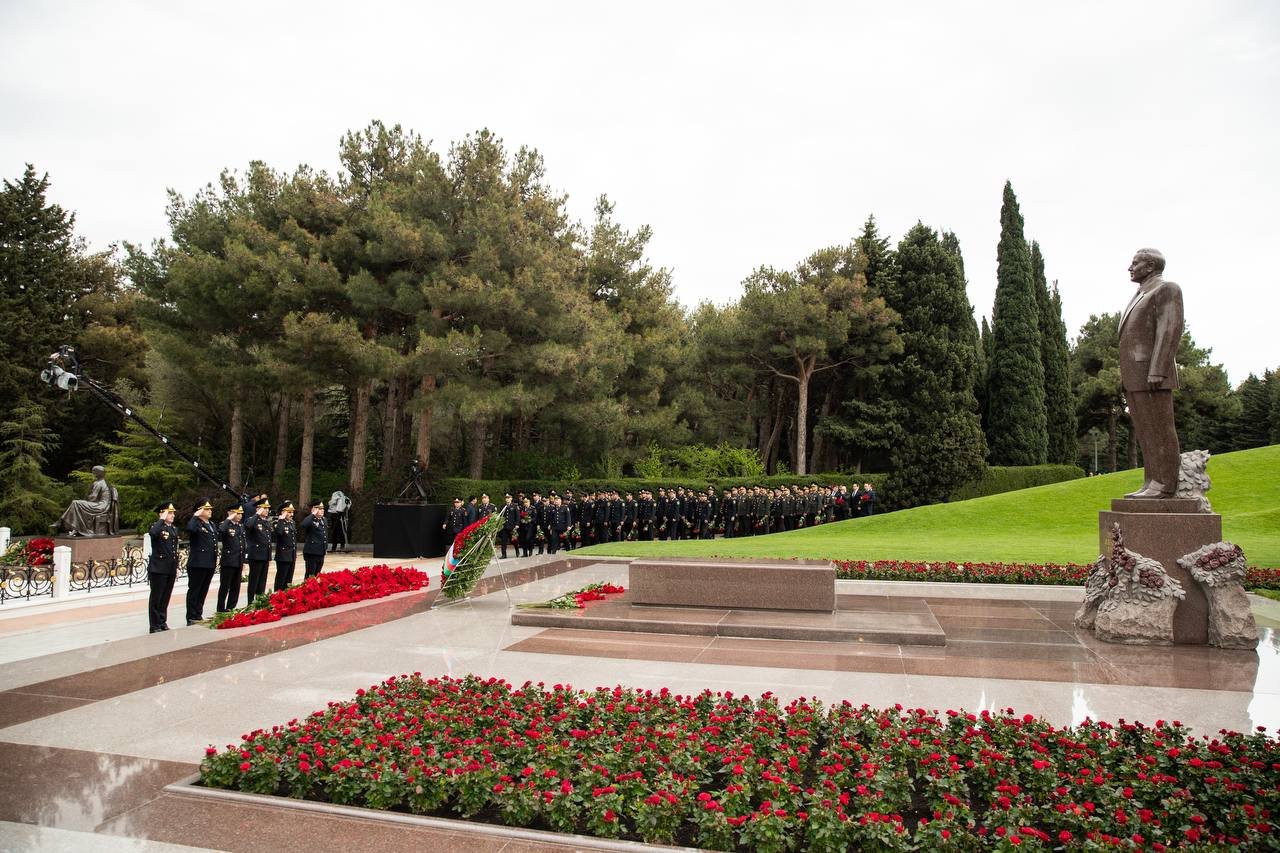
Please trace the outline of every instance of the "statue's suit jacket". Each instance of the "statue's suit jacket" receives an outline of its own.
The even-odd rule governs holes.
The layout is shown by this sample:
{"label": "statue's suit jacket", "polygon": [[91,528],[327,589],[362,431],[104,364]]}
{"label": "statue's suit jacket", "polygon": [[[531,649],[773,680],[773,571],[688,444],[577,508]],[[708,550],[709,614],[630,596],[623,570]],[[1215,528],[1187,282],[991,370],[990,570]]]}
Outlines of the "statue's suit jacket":
{"label": "statue's suit jacket", "polygon": [[1164,376],[1164,381],[1156,387],[1161,390],[1172,390],[1178,387],[1176,356],[1183,332],[1183,302],[1180,288],[1176,283],[1165,281],[1157,276],[1144,284],[1122,314],[1119,327],[1119,358],[1122,386],[1125,391],[1148,391],[1147,377],[1152,374]]}

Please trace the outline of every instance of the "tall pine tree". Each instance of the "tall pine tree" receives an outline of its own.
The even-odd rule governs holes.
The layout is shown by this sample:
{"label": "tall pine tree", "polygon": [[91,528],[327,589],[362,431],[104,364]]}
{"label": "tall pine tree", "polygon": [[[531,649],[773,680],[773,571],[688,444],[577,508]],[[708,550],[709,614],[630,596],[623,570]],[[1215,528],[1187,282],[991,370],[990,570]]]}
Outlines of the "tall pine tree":
{"label": "tall pine tree", "polygon": [[1078,453],[1076,434],[1075,405],[1069,377],[1069,354],[1065,325],[1062,320],[1060,299],[1056,299],[1056,287],[1051,294],[1045,274],[1045,263],[1038,243],[1033,241],[1030,248],[1030,254],[1037,305],[1045,395],[1047,440],[1047,462],[1061,464],[1075,464]]}
{"label": "tall pine tree", "polygon": [[998,281],[993,312],[993,354],[989,365],[988,436],[991,463],[999,465],[1034,465],[1046,463],[1048,441],[1045,407],[1045,391],[1037,303],[1030,255],[1024,235],[1024,223],[1011,183],[1005,183],[1001,213],[1001,235],[998,247]]}
{"label": "tall pine tree", "polygon": [[973,390],[978,348],[971,306],[967,298],[958,243],[951,234],[941,240],[932,229],[917,223],[897,246],[893,280],[885,285],[886,302],[901,315],[902,355],[888,371],[887,383],[900,403],[899,440],[892,449],[892,474],[886,489],[895,506],[912,506],[944,501],[961,485],[979,478],[985,470],[986,447]]}

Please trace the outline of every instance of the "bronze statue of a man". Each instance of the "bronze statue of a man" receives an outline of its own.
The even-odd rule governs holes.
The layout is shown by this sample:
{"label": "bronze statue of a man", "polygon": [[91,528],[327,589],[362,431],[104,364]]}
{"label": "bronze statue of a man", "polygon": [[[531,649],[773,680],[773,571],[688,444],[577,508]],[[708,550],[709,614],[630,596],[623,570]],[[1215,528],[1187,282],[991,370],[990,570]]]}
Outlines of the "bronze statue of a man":
{"label": "bronze statue of a man", "polygon": [[1178,386],[1176,355],[1182,338],[1184,321],[1182,295],[1179,285],[1161,278],[1166,259],[1156,249],[1144,248],[1136,253],[1129,267],[1130,279],[1140,286],[1121,316],[1119,327],[1119,360],[1122,386],[1138,443],[1143,455],[1145,479],[1143,487],[1125,498],[1161,499],[1174,497],[1179,474],[1179,441],[1174,422],[1173,392]]}
{"label": "bronze statue of a man", "polygon": [[57,530],[62,530],[73,536],[112,535],[117,533],[119,526],[118,492],[105,480],[105,469],[101,466],[96,466],[91,469],[95,478],[86,500],[74,500],[53,527]]}

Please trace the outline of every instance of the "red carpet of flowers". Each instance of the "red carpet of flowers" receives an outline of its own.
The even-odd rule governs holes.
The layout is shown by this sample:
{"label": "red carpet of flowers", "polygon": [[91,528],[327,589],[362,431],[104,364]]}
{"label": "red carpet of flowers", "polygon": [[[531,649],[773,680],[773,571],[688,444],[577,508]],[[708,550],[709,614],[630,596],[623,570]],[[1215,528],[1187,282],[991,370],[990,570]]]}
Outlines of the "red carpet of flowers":
{"label": "red carpet of flowers", "polygon": [[55,543],[52,538],[44,537],[35,537],[24,543],[18,542],[12,543],[0,562],[11,565],[22,565],[36,567],[47,565],[52,562],[52,556]]}
{"label": "red carpet of flowers", "polygon": [[[943,582],[967,582],[1062,585],[1085,585],[1091,566],[1076,564],[1026,564],[993,562],[971,563],[888,560],[874,561],[836,561],[837,578],[844,579],[881,580],[905,580]],[[1280,589],[1280,569],[1252,567],[1247,570],[1245,588]]]}
{"label": "red carpet of flowers", "polygon": [[267,598],[265,607],[244,609],[215,624],[216,628],[236,628],[278,621],[284,617],[355,602],[380,598],[402,592],[421,589],[428,585],[429,578],[427,574],[412,568],[379,565],[321,573],[293,587],[271,593]]}
{"label": "red carpet of flowers", "polygon": [[706,691],[696,696],[618,687],[579,692],[566,685],[513,687],[497,679],[423,679],[418,674],[394,678],[304,719],[244,735],[241,744],[207,749],[200,778],[208,786],[430,815],[451,815],[504,824],[728,850],[909,850],[1166,848],[1215,844],[1255,850],[1280,846],[1273,820],[1280,806],[1280,741],[1262,731],[1194,738],[1179,722],[1085,724],[1059,729],[1029,715],[856,706],[799,699],[784,706],[767,693],[756,699]]}

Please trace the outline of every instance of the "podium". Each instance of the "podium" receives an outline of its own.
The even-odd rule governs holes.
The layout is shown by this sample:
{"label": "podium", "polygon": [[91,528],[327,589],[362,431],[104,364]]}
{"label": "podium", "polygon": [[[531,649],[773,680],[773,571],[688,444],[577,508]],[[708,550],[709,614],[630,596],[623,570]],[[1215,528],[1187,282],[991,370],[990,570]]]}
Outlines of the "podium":
{"label": "podium", "polygon": [[448,547],[442,527],[446,518],[446,506],[442,504],[400,503],[380,503],[375,505],[373,519],[373,557],[415,558],[443,556]]}

